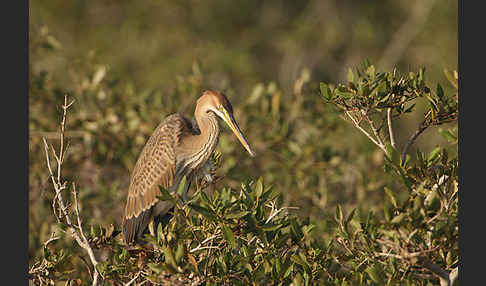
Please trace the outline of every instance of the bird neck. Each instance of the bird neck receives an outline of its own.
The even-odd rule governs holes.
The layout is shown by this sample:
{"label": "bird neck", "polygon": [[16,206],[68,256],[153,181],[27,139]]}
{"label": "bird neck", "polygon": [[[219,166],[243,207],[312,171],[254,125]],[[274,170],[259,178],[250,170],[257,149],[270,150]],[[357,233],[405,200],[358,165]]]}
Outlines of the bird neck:
{"label": "bird neck", "polygon": [[190,157],[187,162],[187,165],[189,165],[193,168],[197,168],[203,165],[207,161],[209,157],[213,152],[218,142],[219,138],[219,131],[220,133],[219,124],[217,118],[215,114],[211,112],[201,114],[196,112],[195,114],[195,118],[201,132],[199,135],[193,135],[188,141],[189,145],[191,145],[191,153]]}
{"label": "bird neck", "polygon": [[207,145],[215,146],[218,140],[219,134],[219,124],[216,116],[213,112],[209,112],[204,114],[204,116],[194,116],[197,122],[201,133],[198,136],[199,145],[200,145],[198,149],[204,149],[203,147]]}

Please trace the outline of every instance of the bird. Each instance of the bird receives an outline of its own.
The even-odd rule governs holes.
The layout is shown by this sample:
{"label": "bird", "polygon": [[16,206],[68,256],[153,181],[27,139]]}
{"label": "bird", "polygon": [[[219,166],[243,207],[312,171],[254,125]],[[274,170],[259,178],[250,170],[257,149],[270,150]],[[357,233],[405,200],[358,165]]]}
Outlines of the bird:
{"label": "bird", "polygon": [[175,192],[178,188],[182,178],[186,176],[186,184],[182,197],[185,198],[191,181],[202,176],[211,182],[211,176],[210,172],[212,168],[210,157],[214,152],[219,140],[220,129],[218,118],[222,119],[230,128],[251,157],[256,156],[240,129],[233,115],[233,108],[225,94],[215,90],[205,90],[197,100],[194,115],[194,120],[189,120],[179,113],[175,113],[168,116],[158,125],[144,146],[131,173],[122,224],[122,228],[125,244],[143,244],[142,236],[148,228],[151,235],[155,236],[154,229],[156,220],[166,222],[170,211],[174,206],[173,202],[159,200],[161,193],[159,186],[164,188],[170,192]]}

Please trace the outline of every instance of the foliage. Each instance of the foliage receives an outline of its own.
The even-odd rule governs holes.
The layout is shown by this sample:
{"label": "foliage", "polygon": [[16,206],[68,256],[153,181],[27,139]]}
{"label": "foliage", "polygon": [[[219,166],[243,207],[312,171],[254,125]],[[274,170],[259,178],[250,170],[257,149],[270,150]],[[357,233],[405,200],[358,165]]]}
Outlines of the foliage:
{"label": "foliage", "polygon": [[[189,114],[193,111],[195,99],[209,82],[196,63],[190,75],[180,76],[170,89],[142,89],[118,77],[88,54],[65,72],[71,79],[65,82],[46,70],[31,70],[29,127],[30,131],[29,154],[29,273],[33,284],[66,281],[68,285],[90,284],[94,270],[85,253],[73,240],[65,225],[56,220],[53,211],[55,197],[46,165],[43,137],[58,149],[61,98],[66,94],[75,99],[68,117],[66,135],[67,150],[62,175],[65,182],[76,182],[80,200],[69,199],[68,207],[73,217],[78,202],[85,235],[99,260],[97,267],[103,285],[143,282],[180,284],[303,285],[367,285],[398,284],[423,285],[438,281],[437,275],[453,277],[458,265],[457,180],[457,93],[449,95],[440,85],[433,89],[428,86],[424,69],[403,75],[396,70],[379,73],[369,62],[349,74],[347,84],[315,83],[305,70],[293,84],[293,93],[287,92],[274,82],[256,84],[249,98],[238,97],[236,90],[227,89],[226,93],[234,105],[235,117],[258,156],[251,160],[235,142],[231,134],[223,131],[218,148],[222,163],[217,172],[223,179],[203,190],[198,189],[189,201],[178,205],[170,222],[157,230],[157,237],[148,237],[154,249],[136,249],[127,247],[121,240],[120,225],[129,174],[143,145],[155,126],[168,114],[179,111]],[[47,54],[60,54],[61,45],[46,28],[31,36],[31,56],[37,61]],[[439,132],[448,142],[426,152],[413,148],[426,129],[440,125]],[[414,115],[420,123],[415,132],[406,135],[400,127]],[[446,77],[457,89],[457,75],[447,71]],[[176,195],[166,194],[162,199],[177,199]],[[341,117],[349,119],[348,125]]]}
{"label": "foliage", "polygon": [[[424,68],[417,73],[411,72],[407,75],[399,75],[396,71],[379,73],[366,61],[361,69],[356,69],[357,76],[349,69],[348,85],[340,84],[336,87],[321,82],[321,93],[325,100],[343,111],[357,128],[386,153],[385,171],[390,173],[402,182],[403,187],[394,191],[385,185],[384,190],[388,201],[383,206],[383,219],[378,219],[374,213],[368,213],[366,220],[351,224],[352,214],[344,222],[343,215],[339,214],[339,229],[336,239],[348,252],[341,261],[349,263],[356,270],[363,269],[375,283],[393,284],[419,276],[416,269],[424,268],[441,277],[441,285],[449,280],[449,271],[453,270],[456,278],[458,259],[458,190],[457,157],[450,158],[446,149],[437,147],[428,154],[417,150],[415,162],[411,163],[411,158],[408,154],[409,147],[424,130],[433,125],[440,125],[457,120],[457,94],[446,96],[439,84],[434,94],[425,84]],[[428,109],[417,131],[411,135],[401,153],[394,139],[392,120],[414,111],[415,101],[421,98],[427,99]],[[457,89],[457,75],[447,74],[454,85]],[[457,136],[452,136],[452,142],[457,144]],[[365,122],[368,127],[367,131],[360,122]]]}

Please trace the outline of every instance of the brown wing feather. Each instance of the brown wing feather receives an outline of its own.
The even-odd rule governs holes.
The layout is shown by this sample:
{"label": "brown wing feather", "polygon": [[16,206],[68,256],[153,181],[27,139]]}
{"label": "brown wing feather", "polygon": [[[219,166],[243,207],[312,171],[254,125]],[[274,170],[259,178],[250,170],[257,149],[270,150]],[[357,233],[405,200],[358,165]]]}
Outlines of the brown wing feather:
{"label": "brown wing feather", "polygon": [[171,187],[174,180],[176,161],[175,147],[179,144],[181,136],[186,132],[189,132],[188,121],[179,114],[174,114],[167,117],[156,129],[145,145],[138,159],[131,176],[123,221],[123,228],[125,240],[128,243],[136,240],[146,227],[149,221],[153,207],[158,201],[157,196],[160,195],[159,185],[167,189]]}

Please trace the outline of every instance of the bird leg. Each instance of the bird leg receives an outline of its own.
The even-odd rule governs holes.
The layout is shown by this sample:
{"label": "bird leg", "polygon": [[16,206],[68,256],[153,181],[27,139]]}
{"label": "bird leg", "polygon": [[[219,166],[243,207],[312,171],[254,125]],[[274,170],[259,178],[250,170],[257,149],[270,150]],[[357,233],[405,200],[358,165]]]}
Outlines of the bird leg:
{"label": "bird leg", "polygon": [[215,167],[212,160],[210,159],[202,166],[201,171],[202,175],[203,175],[205,180],[209,183],[213,182],[214,175],[215,171]]}

